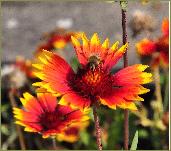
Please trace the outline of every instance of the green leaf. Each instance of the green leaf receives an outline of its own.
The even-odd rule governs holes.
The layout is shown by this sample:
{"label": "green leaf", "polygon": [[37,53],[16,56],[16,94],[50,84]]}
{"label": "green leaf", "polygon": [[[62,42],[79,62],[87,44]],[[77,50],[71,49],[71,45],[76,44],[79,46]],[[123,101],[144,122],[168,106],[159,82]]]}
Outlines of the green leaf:
{"label": "green leaf", "polygon": [[74,56],[73,59],[72,57],[70,63],[74,71],[76,71],[80,65],[78,60],[77,57]]}
{"label": "green leaf", "polygon": [[136,150],[137,149],[138,139],[138,131],[136,131],[134,136],[130,150]]}
{"label": "green leaf", "polygon": [[1,125],[1,130],[2,134],[7,135],[11,134],[10,133],[7,127],[7,125],[3,125],[5,124]]}
{"label": "green leaf", "polygon": [[1,105],[1,112],[6,112],[8,110],[9,106],[9,104],[3,104],[5,105]]}
{"label": "green leaf", "polygon": [[92,121],[94,121],[93,111],[94,110],[90,109],[89,116]]}
{"label": "green leaf", "polygon": [[89,134],[85,131],[81,131],[80,134],[80,138],[84,145],[88,145],[89,143],[90,138]]}

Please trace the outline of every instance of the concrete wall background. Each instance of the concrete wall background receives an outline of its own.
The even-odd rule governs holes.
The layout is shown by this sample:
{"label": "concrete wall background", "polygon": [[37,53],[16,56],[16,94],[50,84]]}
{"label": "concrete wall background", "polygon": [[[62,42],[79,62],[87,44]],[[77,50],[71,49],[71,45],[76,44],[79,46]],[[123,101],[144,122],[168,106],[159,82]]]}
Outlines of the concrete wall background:
{"label": "concrete wall background", "polygon": [[[17,55],[21,55],[31,59],[34,51],[36,47],[40,42],[40,37],[43,32],[47,32],[54,29],[56,25],[56,21],[63,18],[69,18],[73,20],[73,25],[71,30],[78,31],[84,31],[90,36],[95,32],[99,32],[100,37],[109,38],[112,43],[117,40],[121,41],[122,37],[121,20],[121,16],[119,3],[95,2],[82,2],[76,1],[74,2],[2,2],[2,41],[2,61],[8,61],[14,60]],[[154,37],[160,35],[161,22],[163,17],[168,17],[168,8],[169,10],[168,2],[161,2],[159,9],[151,8],[153,4],[143,5],[138,2],[129,2],[127,15],[128,17],[128,23],[131,18],[132,13],[136,10],[140,10],[145,11],[154,16],[157,22],[157,27],[154,33]],[[131,32],[128,27],[128,38],[130,43],[129,56],[129,64],[131,64],[139,62],[135,52],[135,42],[141,38],[147,36],[143,33],[135,39],[130,38]],[[72,53],[66,54],[71,55]]]}

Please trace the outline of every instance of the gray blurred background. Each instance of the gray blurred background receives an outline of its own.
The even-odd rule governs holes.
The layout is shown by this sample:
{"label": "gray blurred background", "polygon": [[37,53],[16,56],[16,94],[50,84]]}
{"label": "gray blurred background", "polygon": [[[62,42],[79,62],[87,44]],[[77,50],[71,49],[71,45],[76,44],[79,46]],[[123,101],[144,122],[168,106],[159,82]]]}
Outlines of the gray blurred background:
{"label": "gray blurred background", "polygon": [[[121,14],[119,2],[112,3],[102,2],[81,2],[77,1],[69,2],[14,2],[2,2],[2,51],[2,61],[13,61],[17,55],[21,55],[27,58],[33,58],[33,53],[40,42],[40,38],[44,32],[47,32],[52,30],[57,26],[57,22],[62,19],[66,19],[72,21],[72,25],[68,30],[79,31],[83,31],[87,33],[90,37],[94,32],[98,32],[100,36],[103,40],[108,37],[112,43],[117,40],[122,41]],[[149,2],[149,4],[143,5],[142,3],[133,1],[135,2],[129,2],[128,7],[128,24],[136,10],[142,11],[153,16],[156,22],[156,26],[153,33],[153,37],[161,35],[161,23],[163,17],[168,17],[169,12],[168,11],[169,7],[168,2],[160,2],[160,6],[159,4],[153,2]],[[130,43],[129,52],[129,64],[138,63],[139,61],[138,57],[134,57],[137,55],[135,51],[135,42],[147,36],[147,32],[143,32],[134,38],[131,37],[132,33],[131,32],[130,27],[128,27],[128,39]],[[70,53],[66,54],[64,55],[72,55]],[[70,47],[71,51],[74,48]]]}

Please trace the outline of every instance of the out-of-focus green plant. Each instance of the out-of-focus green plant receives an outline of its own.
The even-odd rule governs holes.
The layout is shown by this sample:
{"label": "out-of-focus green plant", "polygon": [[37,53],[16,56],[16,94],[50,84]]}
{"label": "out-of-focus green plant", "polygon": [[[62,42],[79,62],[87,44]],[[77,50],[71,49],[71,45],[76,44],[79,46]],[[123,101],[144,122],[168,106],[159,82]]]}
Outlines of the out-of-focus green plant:
{"label": "out-of-focus green plant", "polygon": [[138,131],[136,131],[133,139],[132,142],[130,150],[136,150],[137,149],[138,141]]}

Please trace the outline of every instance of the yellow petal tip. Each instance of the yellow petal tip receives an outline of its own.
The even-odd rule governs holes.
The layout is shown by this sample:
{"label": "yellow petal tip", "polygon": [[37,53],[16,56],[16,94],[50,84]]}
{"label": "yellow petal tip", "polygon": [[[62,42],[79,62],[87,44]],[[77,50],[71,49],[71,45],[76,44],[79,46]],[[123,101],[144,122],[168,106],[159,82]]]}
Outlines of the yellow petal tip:
{"label": "yellow petal tip", "polygon": [[79,47],[80,45],[79,41],[73,36],[71,36],[71,40],[73,44],[75,47]]}
{"label": "yellow petal tip", "polygon": [[99,45],[100,43],[100,41],[97,33],[94,33],[91,39],[91,44],[94,45]]}

